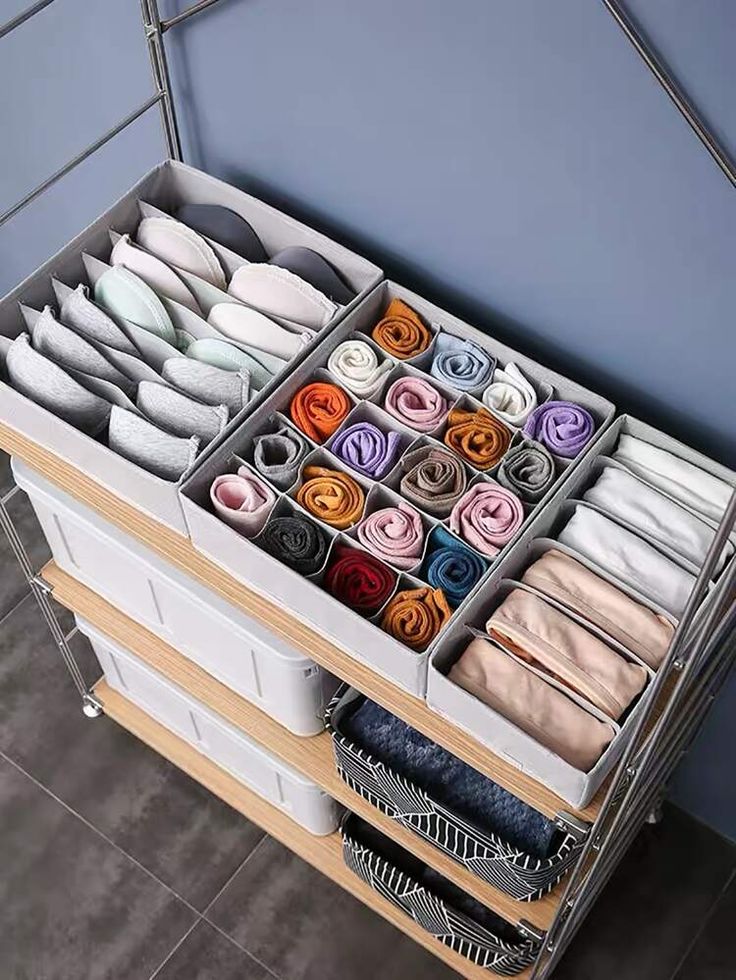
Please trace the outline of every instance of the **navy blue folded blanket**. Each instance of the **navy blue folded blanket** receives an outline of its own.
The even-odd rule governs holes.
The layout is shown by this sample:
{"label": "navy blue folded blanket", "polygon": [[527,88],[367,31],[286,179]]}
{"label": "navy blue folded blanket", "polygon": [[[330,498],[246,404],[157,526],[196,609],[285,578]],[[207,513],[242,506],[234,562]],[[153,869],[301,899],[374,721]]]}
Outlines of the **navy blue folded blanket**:
{"label": "navy blue folded blanket", "polygon": [[355,712],[341,722],[341,730],[353,741],[400,775],[416,784],[436,801],[488,833],[494,833],[512,846],[540,859],[549,856],[557,829],[549,819],[370,700],[365,700]]}

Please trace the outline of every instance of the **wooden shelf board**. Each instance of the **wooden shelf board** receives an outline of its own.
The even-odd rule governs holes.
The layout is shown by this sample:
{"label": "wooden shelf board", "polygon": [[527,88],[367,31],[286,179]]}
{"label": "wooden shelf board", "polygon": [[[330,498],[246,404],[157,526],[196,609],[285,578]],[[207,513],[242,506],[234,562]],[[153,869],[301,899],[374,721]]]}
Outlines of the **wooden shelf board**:
{"label": "wooden shelf board", "polygon": [[86,586],[50,562],[43,568],[43,576],[54,588],[54,598],[71,611],[80,615],[112,640],[136,654],[139,658],[312,780],[339,802],[369,822],[506,920],[516,924],[524,920],[543,930],[548,930],[558,907],[564,882],[543,898],[532,903],[519,902],[480,879],[412,832],[379,811],[346,785],[336,772],[330,736],[326,733],[309,738],[296,736],[250,702],[220,682],[160,638],[133,620]]}
{"label": "wooden shelf board", "polygon": [[195,550],[189,539],[150,517],[93,480],[88,475],[0,421],[0,448],[21,459],[48,479],[177,567],[215,591],[307,656],[379,703],[425,735],[549,817],[566,810],[584,821],[592,822],[598,814],[606,790],[606,783],[587,807],[578,811],[553,792],[499,757],[472,737],[430,710],[424,701],[406,693],[334,644],[314,629],[302,623],[276,603],[261,596]]}
{"label": "wooden shelf board", "polygon": [[[95,688],[107,715],[280,842],[391,923],[468,980],[486,980],[493,975],[488,971],[476,966],[432,937],[349,870],[343,862],[340,838],[338,832],[322,838],[313,836],[278,809],[248,789],[240,782],[155,721],[143,711],[101,681]],[[529,968],[519,975],[519,980],[529,980],[533,969]]]}

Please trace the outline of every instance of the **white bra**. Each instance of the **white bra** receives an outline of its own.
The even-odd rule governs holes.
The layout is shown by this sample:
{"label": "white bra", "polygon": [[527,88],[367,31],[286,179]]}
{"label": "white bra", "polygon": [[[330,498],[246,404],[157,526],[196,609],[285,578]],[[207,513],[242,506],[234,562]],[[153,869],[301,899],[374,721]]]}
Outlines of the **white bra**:
{"label": "white bra", "polygon": [[141,220],[136,233],[136,241],[144,248],[169,264],[196,275],[223,290],[227,288],[226,278],[216,254],[204,238],[188,227],[172,218],[149,217]]}
{"label": "white bra", "polygon": [[313,286],[286,269],[263,263],[252,263],[240,267],[234,273],[228,290],[232,295],[261,312],[286,319],[318,331],[331,321],[339,307]]}

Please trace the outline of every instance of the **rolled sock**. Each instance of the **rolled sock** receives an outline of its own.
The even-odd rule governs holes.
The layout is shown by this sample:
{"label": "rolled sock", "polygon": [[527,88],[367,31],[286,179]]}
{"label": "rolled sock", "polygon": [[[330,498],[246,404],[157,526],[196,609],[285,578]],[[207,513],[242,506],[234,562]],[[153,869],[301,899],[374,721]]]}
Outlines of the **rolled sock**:
{"label": "rolled sock", "polygon": [[450,680],[480,700],[515,726],[578,770],[588,772],[594,766],[614,737],[615,731],[612,725],[599,720],[567,696],[487,640],[478,637],[473,639],[449,673]]}
{"label": "rolled sock", "polygon": [[333,551],[333,556],[325,573],[324,584],[325,589],[341,602],[363,615],[373,615],[381,608],[394,590],[397,577],[395,573],[375,557],[355,548],[344,545],[336,545]]}
{"label": "rolled sock", "polygon": [[400,299],[392,299],[383,317],[373,329],[371,336],[380,346],[396,359],[403,360],[416,356],[428,348],[432,340],[432,334],[415,311]]}
{"label": "rolled sock", "polygon": [[492,378],[497,359],[471,340],[463,339],[447,333],[439,333],[436,340],[434,356],[430,371],[432,376],[458,389],[466,391],[486,385]]}
{"label": "rolled sock", "polygon": [[647,672],[643,666],[630,662],[597,637],[559,610],[531,592],[514,588],[486,622],[487,632],[521,659],[569,687],[614,720],[618,720],[634,699],[643,689],[647,679]]}
{"label": "rolled sock", "polygon": [[254,466],[259,473],[268,479],[280,490],[288,490],[296,481],[302,463],[309,451],[309,445],[298,433],[284,425],[275,432],[256,436],[254,440]]}
{"label": "rolled sock", "polygon": [[384,612],[381,624],[382,628],[395,638],[417,652],[423,651],[435,638],[452,614],[442,590],[427,588],[400,591],[389,603]]}
{"label": "rolled sock", "polygon": [[540,443],[528,440],[512,448],[503,459],[496,474],[497,481],[503,486],[517,494],[521,499],[530,503],[538,503],[554,483],[556,476],[554,460],[546,448]]}
{"label": "rolled sock", "polygon": [[538,399],[535,389],[514,363],[508,363],[505,369],[496,368],[493,375],[493,382],[483,391],[482,402],[507,423],[516,426],[522,426],[528,416],[537,406]]}
{"label": "rolled sock", "polygon": [[581,406],[567,401],[548,401],[537,407],[528,418],[524,426],[524,432],[533,439],[543,444],[554,454],[566,458],[575,458],[593,436],[595,429],[595,423],[589,412]]}
{"label": "rolled sock", "polygon": [[351,410],[352,404],[344,390],[336,385],[323,382],[313,382],[301,388],[293,397],[290,404],[290,415],[298,427],[310,438],[321,444],[334,433]]}
{"label": "rolled sock", "polygon": [[400,450],[401,436],[394,431],[384,432],[370,422],[358,422],[342,431],[331,445],[332,452],[355,470],[375,480],[379,480],[393,468]]}
{"label": "rolled sock", "polygon": [[679,620],[695,582],[695,577],[683,569],[641,538],[590,508],[578,505],[569,521],[558,536],[559,541],[632,587]]}
{"label": "rolled sock", "polygon": [[666,450],[627,434],[621,434],[614,457],[635,474],[681,503],[713,521],[719,522],[728,503],[733,489],[726,481],[714,476],[696,465]]}
{"label": "rolled sock", "polygon": [[403,377],[395,381],[390,387],[385,397],[384,406],[387,412],[409,427],[421,432],[431,432],[443,423],[449,409],[448,401],[428,382],[421,378]]}
{"label": "rolled sock", "polygon": [[245,466],[240,466],[236,474],[222,474],[215,478],[210,489],[210,499],[217,514],[232,528],[247,537],[252,537],[260,532],[264,526],[276,499],[272,490],[256,477]]}
{"label": "rolled sock", "polygon": [[523,523],[524,513],[522,504],[517,495],[491,481],[478,483],[472,486],[456,505],[450,516],[450,529],[469,543],[484,555],[494,556],[512,539]]}
{"label": "rolled sock", "polygon": [[347,529],[361,519],[365,502],[365,497],[362,489],[350,476],[340,471],[317,466],[306,466],[303,472],[303,483],[297,494],[297,502],[312,514],[327,524],[339,530]]}
{"label": "rolled sock", "polygon": [[327,367],[338,383],[361,398],[369,398],[379,390],[387,373],[392,369],[392,363],[387,360],[379,362],[377,354],[369,344],[360,340],[346,340],[337,346],[329,357]]}
{"label": "rolled sock", "polygon": [[521,581],[557,600],[606,632],[655,670],[662,662],[673,637],[674,627],[669,620],[638,602],[570,556],[553,548],[528,567]]}
{"label": "rolled sock", "polygon": [[458,606],[482,577],[487,569],[486,563],[476,554],[461,543],[440,526],[433,531],[430,538],[429,547],[424,563],[424,576],[432,587],[442,589],[450,605]]}
{"label": "rolled sock", "polygon": [[443,519],[449,516],[453,508],[466,490],[467,476],[463,463],[452,453],[439,447],[423,446],[406,454],[400,461],[404,472],[400,485],[401,494],[426,512],[439,519]]}
{"label": "rolled sock", "polygon": [[199,439],[195,436],[184,438],[166,433],[141,416],[113,404],[110,416],[108,438],[108,448],[164,480],[175,482],[193,465],[200,447]]}
{"label": "rolled sock", "polygon": [[[713,528],[684,508],[650,487],[628,472],[614,467],[605,467],[596,482],[584,495],[584,499],[597,506],[602,510],[622,520],[660,544],[668,546],[672,551],[700,567],[703,563],[716,532]],[[728,542],[721,554],[717,567],[718,571],[733,553],[733,546]]]}
{"label": "rolled sock", "polygon": [[329,540],[325,531],[307,517],[300,515],[273,518],[268,521],[257,541],[265,551],[289,567],[303,575],[310,575],[319,571],[325,560],[329,545]]}
{"label": "rolled sock", "polygon": [[477,469],[482,470],[490,469],[503,458],[511,439],[511,432],[500,422],[483,409],[474,412],[455,408],[449,413],[444,442]]}
{"label": "rolled sock", "polygon": [[402,503],[397,507],[387,507],[374,512],[364,519],[358,527],[358,539],[374,555],[401,570],[411,570],[418,565],[423,552],[424,540],[424,532],[421,518],[415,510]]}

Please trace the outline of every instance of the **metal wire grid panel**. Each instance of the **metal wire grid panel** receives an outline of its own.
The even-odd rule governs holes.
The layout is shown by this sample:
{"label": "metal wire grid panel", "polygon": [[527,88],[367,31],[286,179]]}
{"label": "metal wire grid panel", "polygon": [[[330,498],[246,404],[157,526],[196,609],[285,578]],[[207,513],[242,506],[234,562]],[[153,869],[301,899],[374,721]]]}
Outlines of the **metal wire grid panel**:
{"label": "metal wire grid panel", "polygon": [[[582,854],[570,873],[560,905],[544,941],[532,974],[533,980],[544,980],[549,976],[639,829],[658,804],[668,779],[687,748],[736,656],[736,560],[722,579],[706,613],[694,622],[722,548],[736,523],[736,495],[734,491],[672,642],[669,653],[648,693],[646,710],[642,712],[615,773],[597,820],[588,833]],[[0,215],[0,227],[154,106],[158,105],[169,157],[181,161],[182,151],[163,37],[172,28],[221,1],[201,0],[171,18],[161,20],[157,0],[139,0],[155,89],[150,98]],[[51,603],[51,588],[35,571],[7,507],[18,491],[17,486],[0,498],[0,523],[81,698],[84,713],[93,718],[103,710],[82,675],[69,644],[75,630],[65,634]],[[624,9],[614,0],[601,0],[637,52],[729,180],[736,186],[736,167]],[[50,5],[55,0],[40,0],[0,27],[0,40]],[[656,703],[673,676],[678,676],[659,719],[647,737],[646,730]]]}

